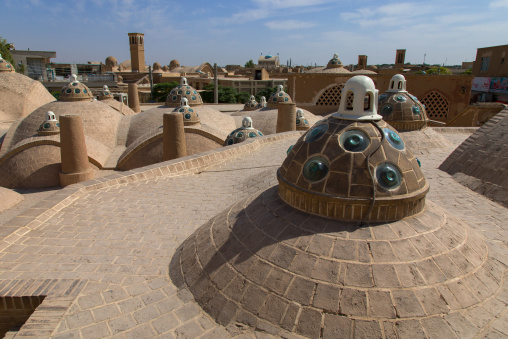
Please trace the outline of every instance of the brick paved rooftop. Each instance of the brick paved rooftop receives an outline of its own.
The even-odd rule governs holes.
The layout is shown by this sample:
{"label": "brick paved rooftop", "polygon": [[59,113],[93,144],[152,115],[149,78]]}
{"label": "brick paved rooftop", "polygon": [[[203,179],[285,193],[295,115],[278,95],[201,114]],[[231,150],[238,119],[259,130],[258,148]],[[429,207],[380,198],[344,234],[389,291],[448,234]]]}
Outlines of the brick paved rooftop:
{"label": "brick paved rooftop", "polygon": [[[382,228],[370,227],[343,232],[306,229],[307,235],[288,236],[286,242],[266,244],[266,251],[273,250],[270,270],[256,257],[236,258],[226,257],[236,269],[234,276],[209,266],[210,276],[221,278],[201,295],[202,299],[178,277],[177,264],[188,243],[199,237],[210,237],[227,225],[228,216],[237,215],[244,208],[260,201],[263,213],[275,215],[283,205],[275,193],[276,171],[286,156],[286,150],[301,136],[300,131],[273,135],[236,145],[108,176],[60,189],[38,192],[39,202],[27,193],[24,201],[0,215],[0,308],[24,310],[41,302],[18,333],[18,337],[91,338],[141,338],[145,337],[186,338],[352,337],[361,338],[499,338],[508,336],[508,288],[504,279],[508,263],[507,236],[508,214],[506,208],[469,189],[438,168],[443,161],[472,131],[457,129],[434,129],[450,144],[418,155],[430,189],[426,211],[420,216],[420,228],[411,227],[413,234],[397,233],[410,228],[394,223]],[[209,246],[195,246],[197,258],[223,255]],[[410,250],[400,253],[394,242],[405,242]],[[351,269],[352,275],[341,275],[341,270],[355,266],[369,269]],[[230,306],[239,300],[245,307],[246,313]],[[377,286],[377,274],[386,276],[381,280],[392,285]],[[428,213],[440,223],[425,223]],[[237,291],[233,293],[216,294],[213,289]],[[256,220],[251,211],[239,217]],[[247,284],[240,288],[238,278],[243,276]],[[281,212],[280,217],[291,217]]]}

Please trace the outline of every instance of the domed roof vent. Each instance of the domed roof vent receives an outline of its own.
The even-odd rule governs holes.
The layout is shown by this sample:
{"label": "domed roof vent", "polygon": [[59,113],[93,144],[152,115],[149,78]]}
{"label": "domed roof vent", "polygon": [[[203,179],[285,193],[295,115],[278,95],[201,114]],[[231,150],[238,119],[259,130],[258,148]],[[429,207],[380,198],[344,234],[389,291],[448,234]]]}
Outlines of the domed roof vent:
{"label": "domed roof vent", "polygon": [[336,52],[333,56],[334,57],[330,60],[329,61],[327,65],[327,68],[334,68],[343,67],[342,62],[339,60],[338,55]]}
{"label": "domed roof vent", "polygon": [[112,94],[107,85],[104,85],[102,90],[100,91],[98,96],[98,100],[105,100],[114,99],[113,95]]}
{"label": "domed roof vent", "polygon": [[251,117],[245,117],[242,121],[242,127],[236,129],[231,132],[227,137],[225,141],[224,146],[232,145],[238,143],[245,141],[249,138],[253,138],[259,136],[263,136],[262,132],[261,132],[253,127],[253,123]]}
{"label": "domed roof vent", "polygon": [[6,60],[2,58],[1,53],[0,55],[0,72],[15,72],[15,70],[11,63]]}
{"label": "domed roof vent", "polygon": [[248,111],[254,110],[258,109],[258,103],[253,95],[251,95],[250,99],[244,106],[243,110]]}
{"label": "domed roof vent", "polygon": [[276,92],[271,95],[268,101],[267,106],[269,108],[276,109],[279,102],[287,102],[291,103],[292,101],[290,96],[285,92],[284,93],[283,86],[279,85]]}
{"label": "domed roof vent", "polygon": [[83,101],[92,101],[93,97],[91,90],[85,85],[77,80],[77,76],[75,74],[71,74],[69,83],[62,88],[60,96],[60,101],[68,102]]}
{"label": "domed roof vent", "polygon": [[299,109],[297,109],[296,114],[296,130],[305,130],[309,129],[310,126],[309,123],[303,114],[303,110]]}
{"label": "domed roof vent", "polygon": [[262,96],[260,101],[257,106],[258,109],[267,107],[267,102],[265,96]]}
{"label": "domed roof vent", "polygon": [[399,131],[406,131],[419,130],[426,127],[428,118],[426,114],[424,105],[414,96],[407,92],[406,87],[406,81],[403,75],[399,74],[393,76],[390,82],[388,90],[380,96],[378,101],[379,111],[383,117],[383,119]]}
{"label": "domed roof vent", "polygon": [[58,121],[54,112],[50,111],[48,111],[45,116],[45,120],[44,121],[40,126],[37,132],[39,136],[55,135],[60,133],[60,126]]}
{"label": "domed roof vent", "polygon": [[[291,147],[285,160],[277,173],[280,197],[290,205],[300,210],[330,218],[345,221],[393,221],[417,214],[424,209],[426,195],[429,187],[421,171],[419,163],[396,131],[384,121],[373,117],[378,115],[375,110],[364,110],[363,98],[370,94],[374,100],[376,94],[373,83],[359,77],[354,77],[346,83],[345,89],[353,91],[356,97],[353,106],[360,105],[360,112],[347,114],[345,118],[339,114],[335,114],[315,125]],[[347,99],[343,96],[341,107]]]}
{"label": "domed roof vent", "polygon": [[193,125],[201,123],[200,122],[199,116],[197,112],[189,106],[187,98],[183,97],[182,97],[180,106],[174,109],[172,113],[179,113],[183,114],[184,126],[188,126]]}
{"label": "domed roof vent", "polygon": [[381,120],[382,116],[377,113],[378,91],[375,87],[373,80],[366,76],[355,76],[347,81],[342,91],[341,101],[339,107],[338,112],[333,114],[336,117],[340,119],[366,121],[372,120],[373,121]]}
{"label": "domed roof vent", "polygon": [[167,106],[178,106],[181,102],[181,98],[186,98],[190,107],[199,107],[203,105],[202,99],[199,93],[192,87],[188,83],[186,78],[182,77],[180,81],[180,85],[171,90],[167,97],[165,104]]}

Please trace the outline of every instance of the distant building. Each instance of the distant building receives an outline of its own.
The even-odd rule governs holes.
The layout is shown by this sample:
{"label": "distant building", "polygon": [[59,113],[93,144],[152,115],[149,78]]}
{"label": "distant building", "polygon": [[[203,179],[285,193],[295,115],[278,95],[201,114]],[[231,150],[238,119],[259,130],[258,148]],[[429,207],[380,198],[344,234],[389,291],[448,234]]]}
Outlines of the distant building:
{"label": "distant building", "polygon": [[477,48],[476,60],[473,62],[472,73],[475,77],[473,81],[471,96],[473,102],[497,102],[508,103],[508,60],[506,60],[508,52],[508,45]]}
{"label": "distant building", "polygon": [[472,69],[473,65],[474,62],[470,61],[472,62],[462,62],[461,70],[462,68],[462,70],[467,69],[465,70],[469,69]]}
{"label": "distant building", "polygon": [[473,63],[473,67],[472,74],[477,77],[508,77],[508,62],[507,58],[508,50],[508,45],[503,45],[501,46],[497,46],[481,48],[478,48],[477,51],[476,59]]}
{"label": "distant building", "polygon": [[269,54],[264,56],[262,55],[258,58],[257,68],[265,68],[266,70],[270,70],[276,68],[280,66],[279,56],[273,56]]}
{"label": "distant building", "polygon": [[56,58],[56,52],[50,51],[41,51],[19,50],[11,50],[10,52],[15,62],[13,66],[17,68],[20,63],[25,66],[25,70],[24,74],[33,79],[38,80],[47,80],[48,76],[46,69],[46,65],[51,62],[50,59],[52,58]]}

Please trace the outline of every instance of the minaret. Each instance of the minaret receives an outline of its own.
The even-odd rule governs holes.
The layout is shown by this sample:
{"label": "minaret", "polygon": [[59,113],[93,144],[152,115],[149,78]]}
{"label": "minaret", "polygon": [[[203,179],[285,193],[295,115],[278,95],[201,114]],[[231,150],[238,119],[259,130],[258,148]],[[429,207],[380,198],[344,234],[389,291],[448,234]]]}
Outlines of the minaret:
{"label": "minaret", "polygon": [[144,43],[144,33],[128,33],[131,57],[131,70],[134,72],[145,72],[145,66]]}

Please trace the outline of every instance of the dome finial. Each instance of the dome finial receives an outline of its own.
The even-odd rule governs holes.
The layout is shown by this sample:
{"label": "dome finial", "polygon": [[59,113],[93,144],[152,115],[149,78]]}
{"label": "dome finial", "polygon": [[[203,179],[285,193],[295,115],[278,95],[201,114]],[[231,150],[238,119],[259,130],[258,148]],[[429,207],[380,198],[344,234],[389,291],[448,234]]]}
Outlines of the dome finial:
{"label": "dome finial", "polygon": [[180,83],[180,85],[188,85],[187,79],[184,77],[182,77]]}
{"label": "dome finial", "polygon": [[188,99],[184,97],[182,97],[181,100],[181,106],[186,107],[190,107],[188,103]]}
{"label": "dome finial", "polygon": [[406,82],[405,77],[401,74],[397,74],[392,77],[387,92],[407,92],[406,89]]}
{"label": "dome finial", "polygon": [[73,74],[71,74],[69,80],[69,82],[79,82],[77,78],[77,75]]}
{"label": "dome finial", "polygon": [[363,121],[370,120],[377,121],[382,119],[382,116],[378,114],[377,110],[378,98],[378,91],[375,87],[373,80],[366,76],[361,75],[353,77],[347,81],[342,91],[342,94],[338,112],[334,113],[333,116],[340,119],[349,120],[358,120]]}
{"label": "dome finial", "polygon": [[336,52],[333,56],[333,59],[338,59],[338,55]]}
{"label": "dome finial", "polygon": [[253,127],[253,123],[251,118],[249,117],[244,117],[242,121],[242,127],[246,129],[254,129]]}
{"label": "dome finial", "polygon": [[109,89],[107,85],[104,85],[103,88],[104,91],[108,91]]}
{"label": "dome finial", "polygon": [[51,111],[47,111],[45,117],[45,121],[57,121],[55,113]]}
{"label": "dome finial", "polygon": [[277,92],[283,92],[283,86],[282,85],[278,85],[277,88]]}

